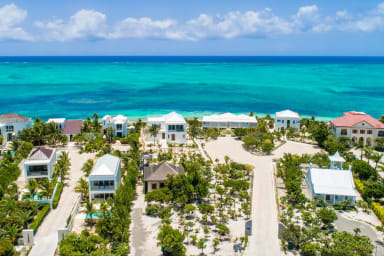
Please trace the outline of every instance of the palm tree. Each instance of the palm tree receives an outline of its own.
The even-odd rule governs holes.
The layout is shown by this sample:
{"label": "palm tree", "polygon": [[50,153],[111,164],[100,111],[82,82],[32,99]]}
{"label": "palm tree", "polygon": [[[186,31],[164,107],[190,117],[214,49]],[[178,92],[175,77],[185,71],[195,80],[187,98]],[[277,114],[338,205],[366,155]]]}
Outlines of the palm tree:
{"label": "palm tree", "polygon": [[89,216],[89,224],[92,225],[93,221],[93,214],[97,211],[95,211],[93,203],[87,199],[86,204],[84,212],[85,213]]}
{"label": "palm tree", "polygon": [[160,130],[160,127],[157,125],[153,124],[150,128],[149,126],[149,131],[150,135],[154,138],[154,145],[155,143],[155,139]]}
{"label": "palm tree", "polygon": [[23,229],[27,229],[28,227],[28,223],[32,218],[32,211],[28,210],[21,210],[16,213],[16,217],[23,223]]}
{"label": "palm tree", "polygon": [[15,243],[16,240],[20,233],[21,229],[21,227],[15,224],[13,224],[7,228],[7,234],[6,236],[13,242],[11,243]]}
{"label": "palm tree", "polygon": [[94,164],[94,160],[92,159],[88,159],[84,164],[82,168],[81,169],[86,177],[88,177],[90,174],[93,168]]}
{"label": "palm tree", "polygon": [[93,116],[93,120],[92,125],[94,129],[95,132],[99,132],[101,128],[99,121],[99,117],[97,113],[94,113]]}
{"label": "palm tree", "polygon": [[11,144],[11,151],[16,152],[20,149],[21,145],[21,141],[16,139],[17,140],[13,140]]}
{"label": "palm tree", "polygon": [[89,190],[89,185],[87,181],[83,178],[81,178],[77,183],[77,184],[75,188],[75,192],[80,193],[81,195],[82,200],[85,200],[83,199],[88,198]]}
{"label": "palm tree", "polygon": [[36,180],[34,179],[29,179],[29,180],[25,187],[28,191],[26,194],[30,199],[34,200],[34,198],[37,194],[38,190],[38,184]]}
{"label": "palm tree", "polygon": [[57,174],[60,178],[61,182],[64,180],[65,176],[68,172],[69,168],[70,168],[71,164],[68,152],[63,151],[59,157],[59,158],[54,166],[55,170]]}
{"label": "palm tree", "polygon": [[371,158],[375,163],[375,169],[377,169],[378,165],[378,164],[381,160],[383,158],[384,154],[381,154],[377,152],[373,152],[371,156]]}
{"label": "palm tree", "polygon": [[371,160],[373,152],[373,149],[369,147],[365,147],[364,150],[364,154],[367,159],[368,159],[368,164],[370,160]]}
{"label": "palm tree", "polygon": [[363,159],[363,155],[364,145],[362,141],[358,141],[358,143],[356,143],[355,148],[360,150],[361,151],[360,160],[361,160]]}
{"label": "palm tree", "polygon": [[45,197],[50,198],[52,195],[54,189],[53,182],[52,183],[49,179],[45,178],[46,179],[41,179],[39,183],[39,187],[41,190],[39,194],[41,197]]}

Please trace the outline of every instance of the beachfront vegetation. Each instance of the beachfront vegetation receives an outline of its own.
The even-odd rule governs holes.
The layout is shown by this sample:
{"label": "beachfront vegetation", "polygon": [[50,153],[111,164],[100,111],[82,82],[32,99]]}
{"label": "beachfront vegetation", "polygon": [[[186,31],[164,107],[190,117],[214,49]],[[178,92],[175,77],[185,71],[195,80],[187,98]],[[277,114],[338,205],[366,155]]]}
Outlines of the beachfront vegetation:
{"label": "beachfront vegetation", "polygon": [[53,122],[47,123],[42,121],[38,118],[36,118],[32,127],[21,130],[19,135],[19,139],[23,141],[29,142],[36,146],[47,145],[45,144],[54,145],[60,144],[65,146],[68,142],[68,137],[61,134],[61,130],[57,129],[56,124]]}

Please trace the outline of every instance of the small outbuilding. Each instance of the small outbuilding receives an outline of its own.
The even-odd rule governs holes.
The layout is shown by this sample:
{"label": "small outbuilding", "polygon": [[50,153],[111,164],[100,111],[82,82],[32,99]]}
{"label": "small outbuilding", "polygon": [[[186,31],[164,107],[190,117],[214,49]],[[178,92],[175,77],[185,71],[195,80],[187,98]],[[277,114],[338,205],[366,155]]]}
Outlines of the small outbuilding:
{"label": "small outbuilding", "polygon": [[54,171],[54,167],[53,166],[55,162],[56,158],[56,149],[54,149],[43,147],[39,147],[32,150],[32,151],[27,159],[24,164],[24,170],[25,178],[27,179],[36,178],[34,179],[41,178],[46,178],[51,179]]}

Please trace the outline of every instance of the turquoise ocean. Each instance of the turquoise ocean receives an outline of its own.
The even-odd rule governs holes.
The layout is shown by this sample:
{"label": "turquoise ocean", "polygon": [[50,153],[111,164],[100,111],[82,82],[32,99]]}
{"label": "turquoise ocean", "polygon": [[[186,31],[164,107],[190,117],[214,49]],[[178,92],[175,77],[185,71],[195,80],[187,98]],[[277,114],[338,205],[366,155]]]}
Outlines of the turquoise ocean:
{"label": "turquoise ocean", "polygon": [[363,111],[377,118],[384,113],[384,57],[378,57],[0,57],[0,113],[14,112],[33,117],[39,117],[45,120],[52,117],[81,118],[97,113],[101,115],[108,114],[124,114],[132,118],[142,117],[176,111],[188,116],[200,116],[204,114],[230,112],[245,113],[252,111],[259,114],[273,113],[286,109],[294,110],[305,116],[313,115],[325,119],[341,116],[343,112],[352,110]]}

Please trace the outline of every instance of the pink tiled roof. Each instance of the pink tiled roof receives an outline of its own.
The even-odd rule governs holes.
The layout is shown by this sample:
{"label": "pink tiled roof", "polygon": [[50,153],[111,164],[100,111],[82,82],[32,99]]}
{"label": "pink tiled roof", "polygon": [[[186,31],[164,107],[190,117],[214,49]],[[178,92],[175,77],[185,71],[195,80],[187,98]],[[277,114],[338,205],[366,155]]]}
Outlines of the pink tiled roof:
{"label": "pink tiled roof", "polygon": [[82,120],[68,120],[65,122],[65,126],[62,132],[62,134],[76,134],[81,133],[81,128],[83,123]]}
{"label": "pink tiled roof", "polygon": [[384,123],[382,123],[378,120],[367,114],[362,112],[350,111],[351,112],[346,112],[345,111],[344,116],[329,121],[333,124],[338,127],[351,127],[359,123],[363,122],[363,121],[376,128],[383,128],[384,130]]}

